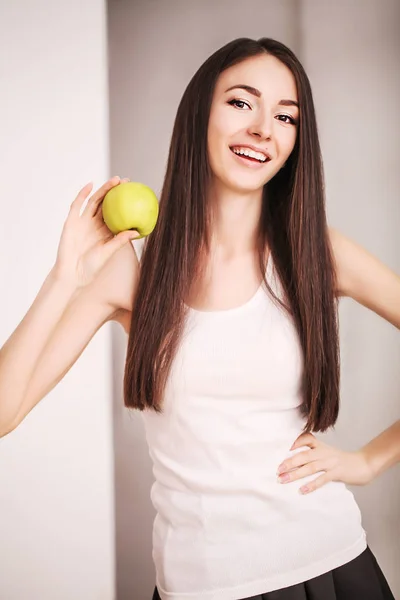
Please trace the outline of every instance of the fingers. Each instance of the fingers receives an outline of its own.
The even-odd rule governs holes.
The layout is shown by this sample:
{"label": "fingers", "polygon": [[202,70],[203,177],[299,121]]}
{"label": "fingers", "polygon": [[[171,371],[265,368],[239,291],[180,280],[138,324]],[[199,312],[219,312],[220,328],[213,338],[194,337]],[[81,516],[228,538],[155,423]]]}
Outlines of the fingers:
{"label": "fingers", "polygon": [[120,176],[115,176],[110,179],[93,194],[89,200],[87,206],[86,211],[90,216],[94,216],[99,206],[103,200],[105,196],[110,190],[121,182]]}
{"label": "fingers", "polygon": [[81,189],[76,197],[72,203],[71,202],[70,211],[79,214],[81,208],[92,190],[93,186],[93,182],[89,182],[82,188]]}
{"label": "fingers", "polygon": [[319,442],[318,438],[316,438],[313,434],[309,433],[307,434],[301,434],[295,441],[290,449],[291,450],[292,450],[301,446],[308,446],[312,448],[315,448]]}
{"label": "fingers", "polygon": [[315,491],[325,485],[329,482],[333,480],[329,473],[324,473],[318,477],[314,480],[308,483],[300,488],[299,491],[302,494],[307,494],[311,492]]}
{"label": "fingers", "polygon": [[126,183],[130,181],[130,179],[129,178],[125,178],[121,179],[117,177],[117,179],[119,179],[116,184],[113,185],[108,189],[102,195],[93,207],[93,209],[90,213],[92,217],[96,216],[101,213],[101,205],[107,192],[113,187],[122,183]]}
{"label": "fingers", "polygon": [[309,450],[297,454],[287,459],[282,463],[278,467],[277,474],[283,473],[308,463],[313,460],[317,457],[317,452]]}
{"label": "fingers", "polygon": [[90,182],[81,189],[71,205],[71,211],[79,215],[83,212],[87,212],[90,216],[94,216],[97,210],[108,191],[117,185],[130,181],[129,178],[122,179],[118,176],[114,176],[101,186],[88,200],[86,208],[82,212],[82,208],[93,188],[93,182]]}
{"label": "fingers", "polygon": [[137,231],[129,230],[128,231],[124,231],[113,237],[113,239],[108,242],[105,247],[106,255],[106,261],[118,250],[127,243],[141,236]]}
{"label": "fingers", "polygon": [[286,483],[295,481],[316,473],[328,470],[327,469],[326,464],[320,460],[316,460],[318,461],[313,461],[293,471],[279,475],[278,480],[279,483]]}

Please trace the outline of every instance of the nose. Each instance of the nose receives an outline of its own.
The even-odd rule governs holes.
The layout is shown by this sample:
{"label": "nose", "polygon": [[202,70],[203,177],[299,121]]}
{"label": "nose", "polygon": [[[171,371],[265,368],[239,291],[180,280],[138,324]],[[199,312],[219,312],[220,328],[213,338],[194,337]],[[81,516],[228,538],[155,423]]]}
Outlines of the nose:
{"label": "nose", "polygon": [[261,139],[270,140],[272,136],[272,118],[265,111],[259,113],[257,117],[251,124],[249,128],[249,133],[253,136],[255,136]]}

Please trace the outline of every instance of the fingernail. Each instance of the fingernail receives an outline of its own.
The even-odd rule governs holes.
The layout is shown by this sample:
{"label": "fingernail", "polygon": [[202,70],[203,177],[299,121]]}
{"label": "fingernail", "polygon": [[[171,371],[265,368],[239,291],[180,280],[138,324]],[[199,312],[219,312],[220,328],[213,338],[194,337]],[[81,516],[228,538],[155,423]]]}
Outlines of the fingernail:
{"label": "fingernail", "polygon": [[299,489],[300,493],[305,494],[309,492],[309,488],[306,486],[303,487]]}
{"label": "fingernail", "polygon": [[283,483],[288,481],[290,477],[289,474],[283,474],[285,475],[280,475],[278,478],[279,482]]}

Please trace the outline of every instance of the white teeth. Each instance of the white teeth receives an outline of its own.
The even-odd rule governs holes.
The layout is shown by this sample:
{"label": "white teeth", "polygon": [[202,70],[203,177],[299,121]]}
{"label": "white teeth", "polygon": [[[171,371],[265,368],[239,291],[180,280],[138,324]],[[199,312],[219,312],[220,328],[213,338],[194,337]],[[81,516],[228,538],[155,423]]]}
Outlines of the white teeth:
{"label": "white teeth", "polygon": [[249,156],[258,160],[261,162],[265,162],[267,161],[267,157],[263,154],[258,152],[256,152],[247,148],[242,148],[238,147],[240,148],[232,148],[233,152],[239,155]]}

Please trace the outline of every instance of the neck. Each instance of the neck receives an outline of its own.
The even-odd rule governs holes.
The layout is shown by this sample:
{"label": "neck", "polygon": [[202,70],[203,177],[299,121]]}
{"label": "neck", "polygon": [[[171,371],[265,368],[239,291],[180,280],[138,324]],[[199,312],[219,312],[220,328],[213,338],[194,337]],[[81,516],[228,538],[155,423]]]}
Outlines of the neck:
{"label": "neck", "polygon": [[220,188],[215,183],[209,195],[211,210],[211,243],[210,250],[213,255],[218,255],[224,259],[232,259],[256,250],[262,203],[262,189],[251,191],[244,191]]}

